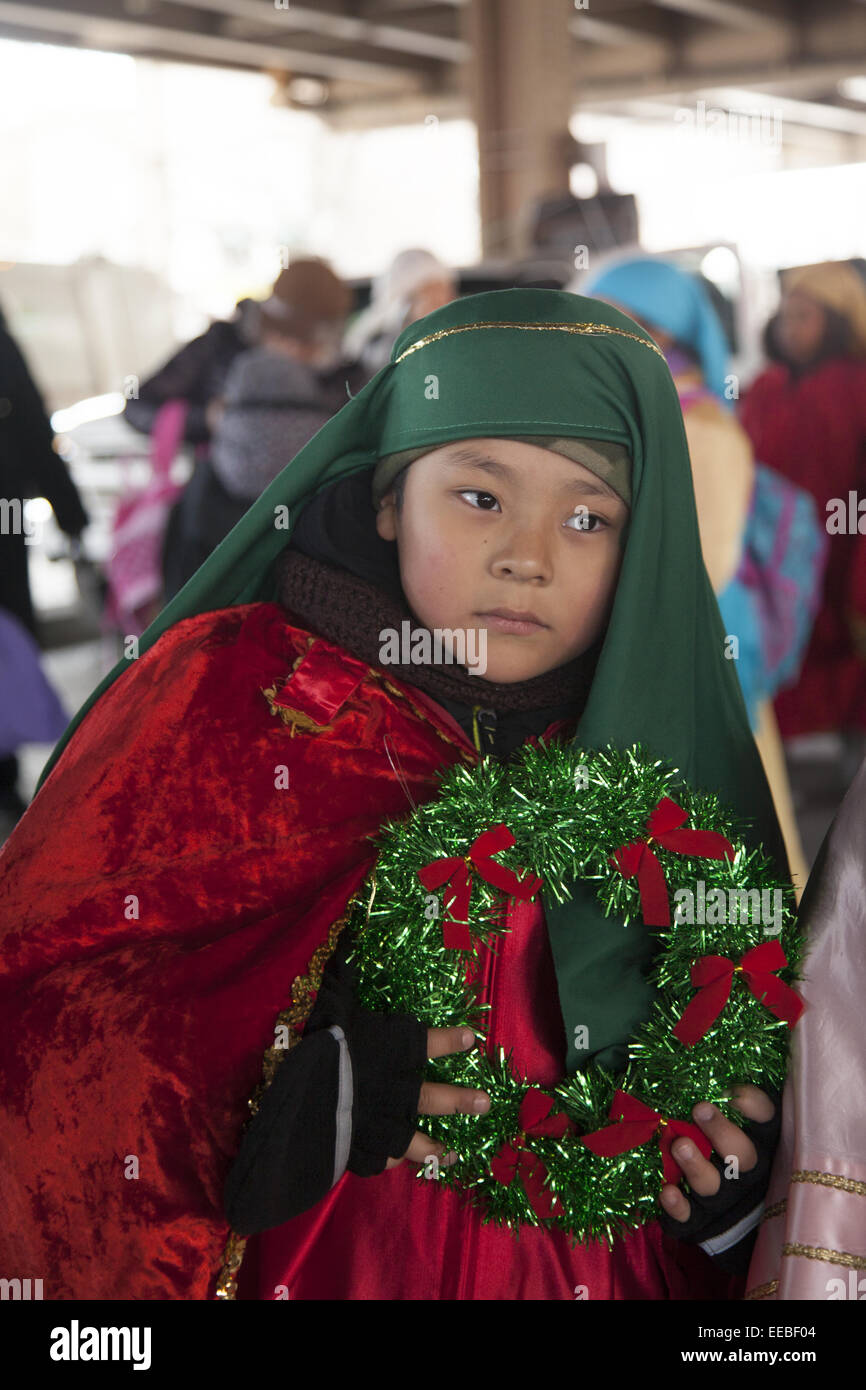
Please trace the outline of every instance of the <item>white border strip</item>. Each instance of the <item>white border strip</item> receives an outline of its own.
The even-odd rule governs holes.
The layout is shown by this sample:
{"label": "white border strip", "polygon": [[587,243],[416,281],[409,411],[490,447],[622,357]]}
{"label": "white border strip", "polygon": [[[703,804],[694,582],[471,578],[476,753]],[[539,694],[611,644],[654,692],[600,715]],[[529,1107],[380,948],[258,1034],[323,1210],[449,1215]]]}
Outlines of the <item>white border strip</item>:
{"label": "white border strip", "polygon": [[711,1255],[721,1253],[737,1243],[759,1223],[764,1210],[765,1204],[763,1200],[753,1211],[743,1218],[727,1231],[700,1244],[700,1248]]}
{"label": "white border strip", "polygon": [[333,1025],[327,1030],[336,1040],[339,1047],[338,1093],[335,1128],[335,1150],[334,1171],[332,1186],[336,1184],[346,1170],[352,1139],[353,1075],[351,1060],[344,1032],[339,1026]]}

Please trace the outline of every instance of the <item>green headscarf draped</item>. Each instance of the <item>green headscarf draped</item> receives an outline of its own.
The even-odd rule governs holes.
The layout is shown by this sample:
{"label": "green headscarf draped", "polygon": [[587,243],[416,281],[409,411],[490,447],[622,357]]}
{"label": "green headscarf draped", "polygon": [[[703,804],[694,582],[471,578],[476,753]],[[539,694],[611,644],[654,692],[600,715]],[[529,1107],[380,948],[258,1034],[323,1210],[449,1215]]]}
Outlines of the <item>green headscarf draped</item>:
{"label": "green headscarf draped", "polygon": [[[284,469],[139,640],[143,653],[174,623],[199,613],[278,597],[272,564],[289,540],[289,526],[317,492],[352,472],[373,469],[380,456],[471,437],[569,436],[618,441],[632,457],[632,510],[617,592],[589,698],[578,726],[576,742],[585,748],[642,743],[648,754],[674,764],[694,790],[713,791],[739,815],[753,820],[752,844],[762,843],[786,879],[789,875],[783,842],[735,671],[725,652],[725,632],[701,554],[690,463],[678,397],[663,356],[647,333],[610,305],[561,291],[518,289],[483,293],[454,301],[407,327],[396,341],[389,363],[331,419]],[[568,1071],[590,1056],[617,1069],[626,1062],[625,1040],[648,1015],[653,994],[645,978],[655,947],[650,932],[603,917],[592,886],[578,883],[569,903],[544,902],[568,1043]],[[97,688],[72,721],[42,772],[41,784],[84,715],[126,668],[123,658]],[[577,1026],[588,1027],[588,1047],[574,1047]]]}

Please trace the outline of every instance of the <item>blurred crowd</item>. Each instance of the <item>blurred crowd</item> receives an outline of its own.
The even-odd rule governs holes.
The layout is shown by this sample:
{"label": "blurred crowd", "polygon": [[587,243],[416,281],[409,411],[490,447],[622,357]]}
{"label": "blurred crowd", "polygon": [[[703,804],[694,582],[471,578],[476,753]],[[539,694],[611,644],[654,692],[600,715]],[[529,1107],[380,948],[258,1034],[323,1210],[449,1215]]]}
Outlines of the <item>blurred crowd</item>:
{"label": "blurred crowd", "polygon": [[[598,269],[577,276],[563,291],[607,300],[648,329],[664,353],[679,394],[690,454],[704,559],[783,830],[795,883],[801,890],[825,831],[861,761],[866,743],[866,540],[859,529],[858,492],[866,461],[866,283],[849,263],[824,263],[783,273],[781,301],[762,335],[765,363],[752,381],[742,384],[730,371],[730,347],[708,284],[670,259],[630,250],[608,255]],[[355,314],[352,291],[321,258],[297,259],[279,274],[267,298],[240,300],[230,321],[216,321],[162,365],[125,405],[125,421],[148,438],[153,476],[149,488],[121,500],[105,584],[105,617],[119,634],[139,634],[177,593],[306,442],[385,364],[401,329],[460,295],[460,275],[423,249],[404,250],[373,283],[368,307]],[[90,517],[55,446],[45,409],[20,350],[0,314],[0,485],[6,509],[0,543],[0,843],[27,807],[19,785],[18,750],[26,743],[54,743],[66,726],[65,711],[41,668],[38,629],[29,588],[25,526],[13,516],[15,501],[45,496],[76,554]],[[171,481],[171,462],[184,444],[195,454],[192,476],[182,488]]]}

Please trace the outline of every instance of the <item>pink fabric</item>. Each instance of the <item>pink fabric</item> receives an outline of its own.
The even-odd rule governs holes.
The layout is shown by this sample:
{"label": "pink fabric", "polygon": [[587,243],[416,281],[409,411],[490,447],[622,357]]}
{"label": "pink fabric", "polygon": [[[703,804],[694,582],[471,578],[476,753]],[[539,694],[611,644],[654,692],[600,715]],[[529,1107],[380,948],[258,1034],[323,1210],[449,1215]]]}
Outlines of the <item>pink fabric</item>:
{"label": "pink fabric", "polygon": [[[746,1297],[791,1300],[850,1298],[864,1281],[858,1297],[866,1297],[866,1031],[863,1016],[866,981],[866,844],[863,831],[866,808],[866,764],[864,760],[822,846],[799,909],[810,940],[802,984],[797,987],[808,1005],[792,1035],[791,1064],[783,1097],[783,1127],[766,1202],[767,1209],[750,1266]],[[828,1177],[851,1182],[853,1190],[827,1184]],[[787,1203],[779,1214],[772,1215],[774,1204]]]}
{"label": "pink fabric", "polygon": [[125,494],[119,502],[113,525],[113,545],[107,568],[109,591],[105,607],[105,617],[110,624],[121,631],[140,635],[152,620],[151,606],[160,599],[162,590],[161,551],[170,509],[182,490],[182,486],[171,481],[171,466],[182,440],[187,409],[186,402],[178,399],[168,401],[158,410],[151,436],[152,477],[143,489]]}

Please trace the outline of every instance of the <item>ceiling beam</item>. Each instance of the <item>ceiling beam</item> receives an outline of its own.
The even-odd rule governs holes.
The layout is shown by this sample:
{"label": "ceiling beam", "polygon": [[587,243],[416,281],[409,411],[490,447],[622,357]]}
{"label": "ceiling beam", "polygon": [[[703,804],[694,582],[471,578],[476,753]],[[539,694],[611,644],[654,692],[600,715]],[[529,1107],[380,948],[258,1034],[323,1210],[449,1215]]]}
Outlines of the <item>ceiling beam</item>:
{"label": "ceiling beam", "polygon": [[782,97],[797,91],[809,92],[819,87],[830,88],[844,78],[861,74],[866,66],[866,52],[860,54],[852,53],[848,59],[825,62],[804,62],[787,65],[760,64],[750,68],[741,63],[727,65],[711,72],[706,69],[682,68],[653,77],[620,79],[594,83],[582,81],[579,87],[580,109],[597,109],[635,100],[667,97],[689,102],[702,93],[723,88],[746,89],[758,94]]}
{"label": "ceiling beam", "polygon": [[162,0],[163,4],[220,13],[265,28],[279,29],[284,33],[294,30],[305,32],[339,43],[361,43],[391,51],[404,53],[445,62],[458,63],[469,59],[469,45],[464,41],[404,27],[313,8],[302,4],[291,3],[287,9],[279,9],[260,0]]}
{"label": "ceiling beam", "polygon": [[166,55],[178,61],[207,61],[216,65],[242,66],[253,70],[284,69],[293,73],[379,84],[385,79],[406,81],[414,76],[405,64],[369,61],[325,53],[315,53],[272,42],[260,42],[186,30],[167,25],[106,16],[87,10],[76,9],[68,2],[63,8],[0,0],[0,24],[45,33],[45,41],[50,42],[53,35],[67,35],[89,47],[140,56]]}
{"label": "ceiling beam", "polygon": [[598,44],[622,46],[654,44],[661,46],[672,46],[661,35],[623,24],[596,17],[586,12],[579,12],[571,19],[569,25],[570,32],[580,40]]}
{"label": "ceiling beam", "polygon": [[671,9],[698,19],[711,21],[727,27],[748,31],[765,30],[769,28],[785,27],[788,21],[785,15],[769,13],[756,7],[736,3],[732,0],[654,0],[654,7]]}

